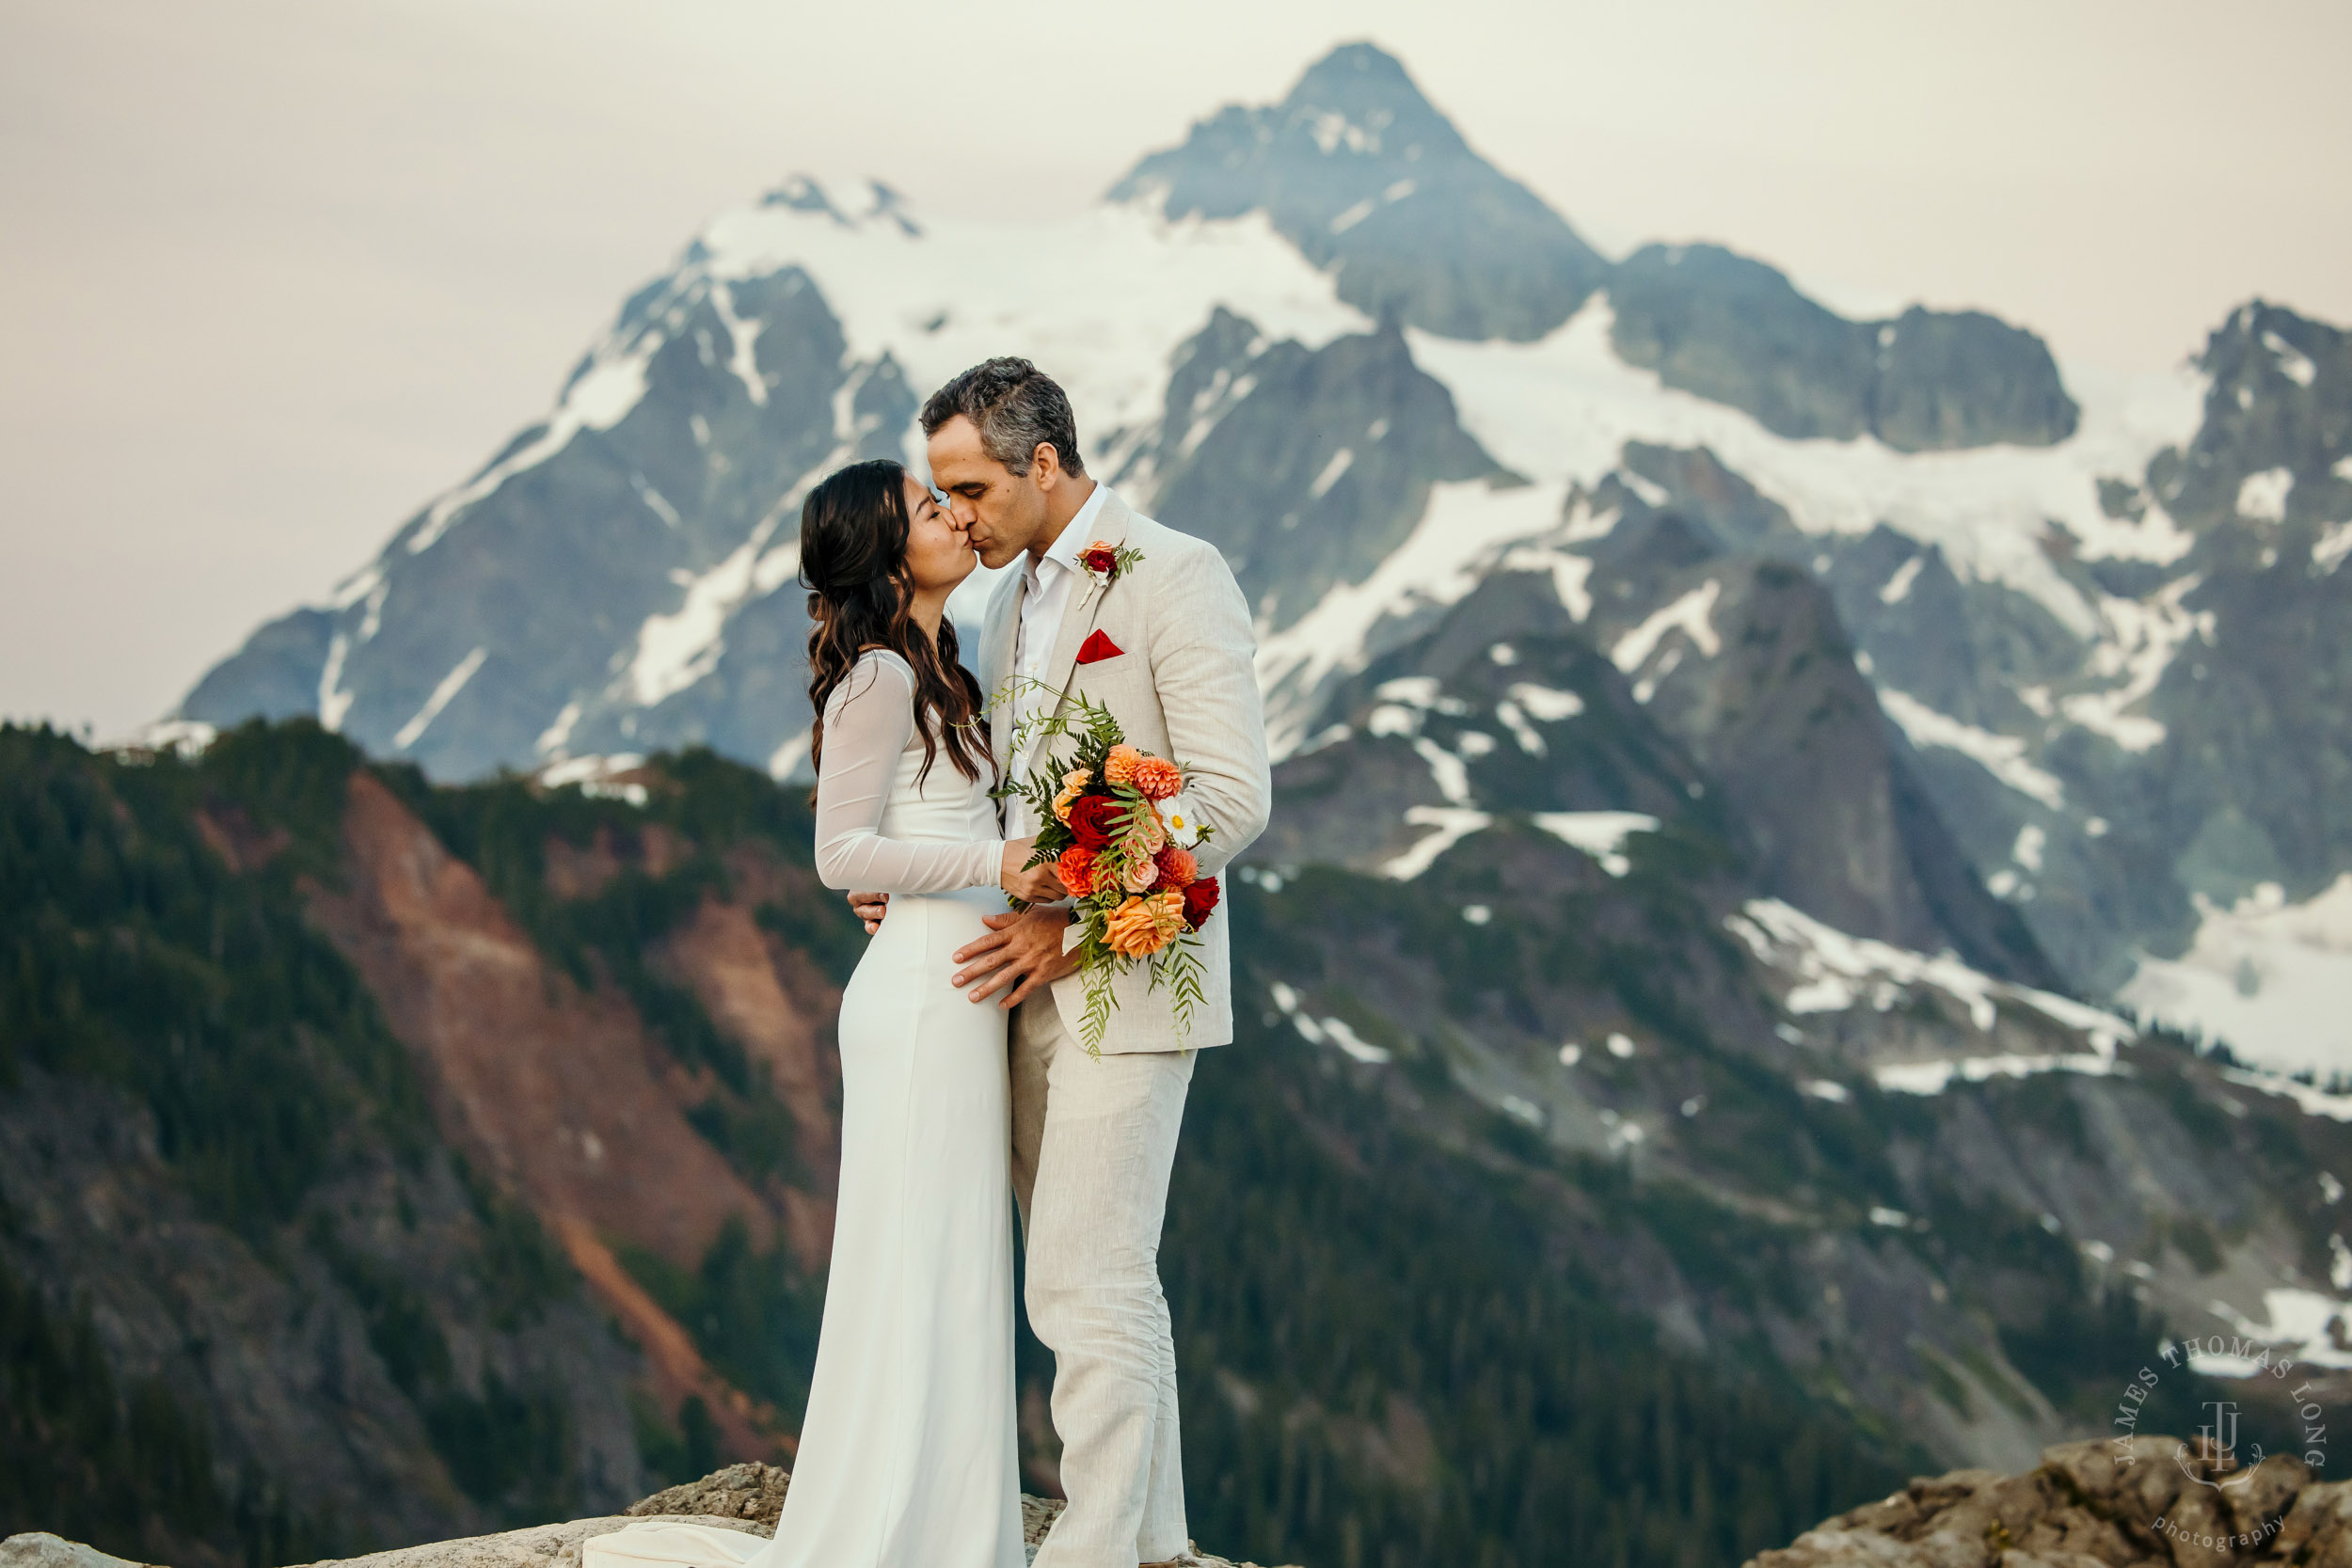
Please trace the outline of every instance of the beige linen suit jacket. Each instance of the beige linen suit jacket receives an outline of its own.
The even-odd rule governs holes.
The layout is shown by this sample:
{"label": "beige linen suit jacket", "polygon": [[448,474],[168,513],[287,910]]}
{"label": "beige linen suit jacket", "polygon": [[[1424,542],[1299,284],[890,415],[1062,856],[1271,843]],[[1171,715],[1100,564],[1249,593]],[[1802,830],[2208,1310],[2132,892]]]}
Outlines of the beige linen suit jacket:
{"label": "beige linen suit jacket", "polygon": [[[1111,711],[1132,745],[1177,762],[1187,770],[1185,803],[1215,832],[1198,851],[1202,876],[1216,876],[1264,829],[1271,808],[1271,781],[1252,627],[1245,599],[1220,552],[1212,545],[1142,516],[1107,490],[1092,537],[1140,551],[1142,558],[1106,585],[1091,573],[1073,581],[1044,679],[1060,696],[1056,712],[1079,692]],[[1195,1005],[1188,1030],[1179,1034],[1168,989],[1152,990],[1144,965],[1114,979],[1117,1006],[1100,1047],[1104,1053],[1162,1052],[1228,1043],[1233,1035],[1229,933],[1232,911],[1223,903],[1199,934],[1204,971],[1203,1005]],[[991,598],[980,647],[979,678],[991,703],[991,735],[999,769],[1032,771],[1048,748],[1065,758],[1074,748],[1072,738],[1042,742],[1026,761],[1007,755],[1014,722],[1004,696],[1027,574],[1015,569]],[[1085,979],[1073,974],[1051,987],[1059,1015],[1072,1038],[1080,1038]],[[1098,628],[1121,651],[1118,656],[1079,665],[1080,646]]]}

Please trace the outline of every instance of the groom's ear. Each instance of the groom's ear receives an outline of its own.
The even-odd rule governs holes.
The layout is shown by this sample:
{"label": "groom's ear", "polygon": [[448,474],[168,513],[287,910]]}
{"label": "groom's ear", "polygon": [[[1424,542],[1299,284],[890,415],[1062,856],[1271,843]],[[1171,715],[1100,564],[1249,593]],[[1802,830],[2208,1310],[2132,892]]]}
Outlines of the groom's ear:
{"label": "groom's ear", "polygon": [[1041,442],[1034,448],[1030,480],[1041,489],[1049,493],[1066,475],[1057,448],[1051,442]]}

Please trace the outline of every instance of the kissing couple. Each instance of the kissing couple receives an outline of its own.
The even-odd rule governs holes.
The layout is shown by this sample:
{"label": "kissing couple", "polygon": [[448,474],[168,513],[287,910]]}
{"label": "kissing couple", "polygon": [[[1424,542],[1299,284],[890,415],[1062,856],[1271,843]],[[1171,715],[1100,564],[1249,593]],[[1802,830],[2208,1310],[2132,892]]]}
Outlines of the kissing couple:
{"label": "kissing couple", "polygon": [[[1200,996],[1187,1011],[1139,971],[1117,974],[1098,1050],[1081,1046],[1080,926],[1051,859],[1031,866],[1040,823],[1032,799],[995,786],[1049,766],[1056,718],[1081,702],[1108,711],[1137,749],[1183,767],[1173,819],[1200,824],[1196,874],[1211,878],[1265,827],[1272,793],[1250,617],[1230,568],[1215,546],[1138,515],[1086,470],[1065,391],[1025,359],[995,357],[950,380],[922,408],[930,484],[886,459],[848,466],[816,485],[802,510],[801,573],[809,591],[817,866],[827,886],[846,891],[872,938],[843,994],[838,1032],[843,1085],[842,1167],[819,1346],[792,1480],[772,1541],[711,1527],[646,1520],[586,1543],[586,1568],[1024,1568],[1013,1366],[1013,1210],[1020,1213],[1030,1323],[1057,1359],[1052,1408],[1067,1504],[1036,1556],[1037,1568],[1136,1568],[1188,1559],[1172,1337],[1156,1261],[1171,1167],[1196,1051],[1232,1038],[1227,922],[1200,925]],[[946,603],[976,566],[1016,563],[990,599],[976,677],[962,666]]]}

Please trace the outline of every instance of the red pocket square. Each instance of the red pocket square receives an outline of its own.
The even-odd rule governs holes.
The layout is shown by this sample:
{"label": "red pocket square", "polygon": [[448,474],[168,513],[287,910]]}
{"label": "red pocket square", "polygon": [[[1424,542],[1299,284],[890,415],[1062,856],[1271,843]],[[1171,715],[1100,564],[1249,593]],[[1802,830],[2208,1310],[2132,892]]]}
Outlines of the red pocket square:
{"label": "red pocket square", "polygon": [[1076,662],[1082,665],[1121,656],[1124,652],[1099,628],[1092,632],[1082,645],[1076,657]]}

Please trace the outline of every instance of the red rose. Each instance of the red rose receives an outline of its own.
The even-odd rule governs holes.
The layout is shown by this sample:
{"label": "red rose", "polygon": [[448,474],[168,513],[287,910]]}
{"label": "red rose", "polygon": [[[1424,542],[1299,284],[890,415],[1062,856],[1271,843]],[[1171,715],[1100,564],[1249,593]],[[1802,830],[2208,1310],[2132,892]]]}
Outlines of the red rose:
{"label": "red rose", "polygon": [[1108,796],[1088,794],[1072,803],[1067,822],[1076,844],[1081,847],[1099,850],[1107,845],[1116,823],[1126,808],[1120,800]]}
{"label": "red rose", "polygon": [[1207,920],[1218,902],[1219,887],[1217,879],[1211,877],[1198,879],[1183,889],[1184,921],[1188,929],[1198,930]]}
{"label": "red rose", "polygon": [[1107,544],[1096,543],[1084,549],[1078,557],[1081,565],[1090,572],[1104,575],[1106,578],[1117,575],[1117,559],[1115,549]]}

